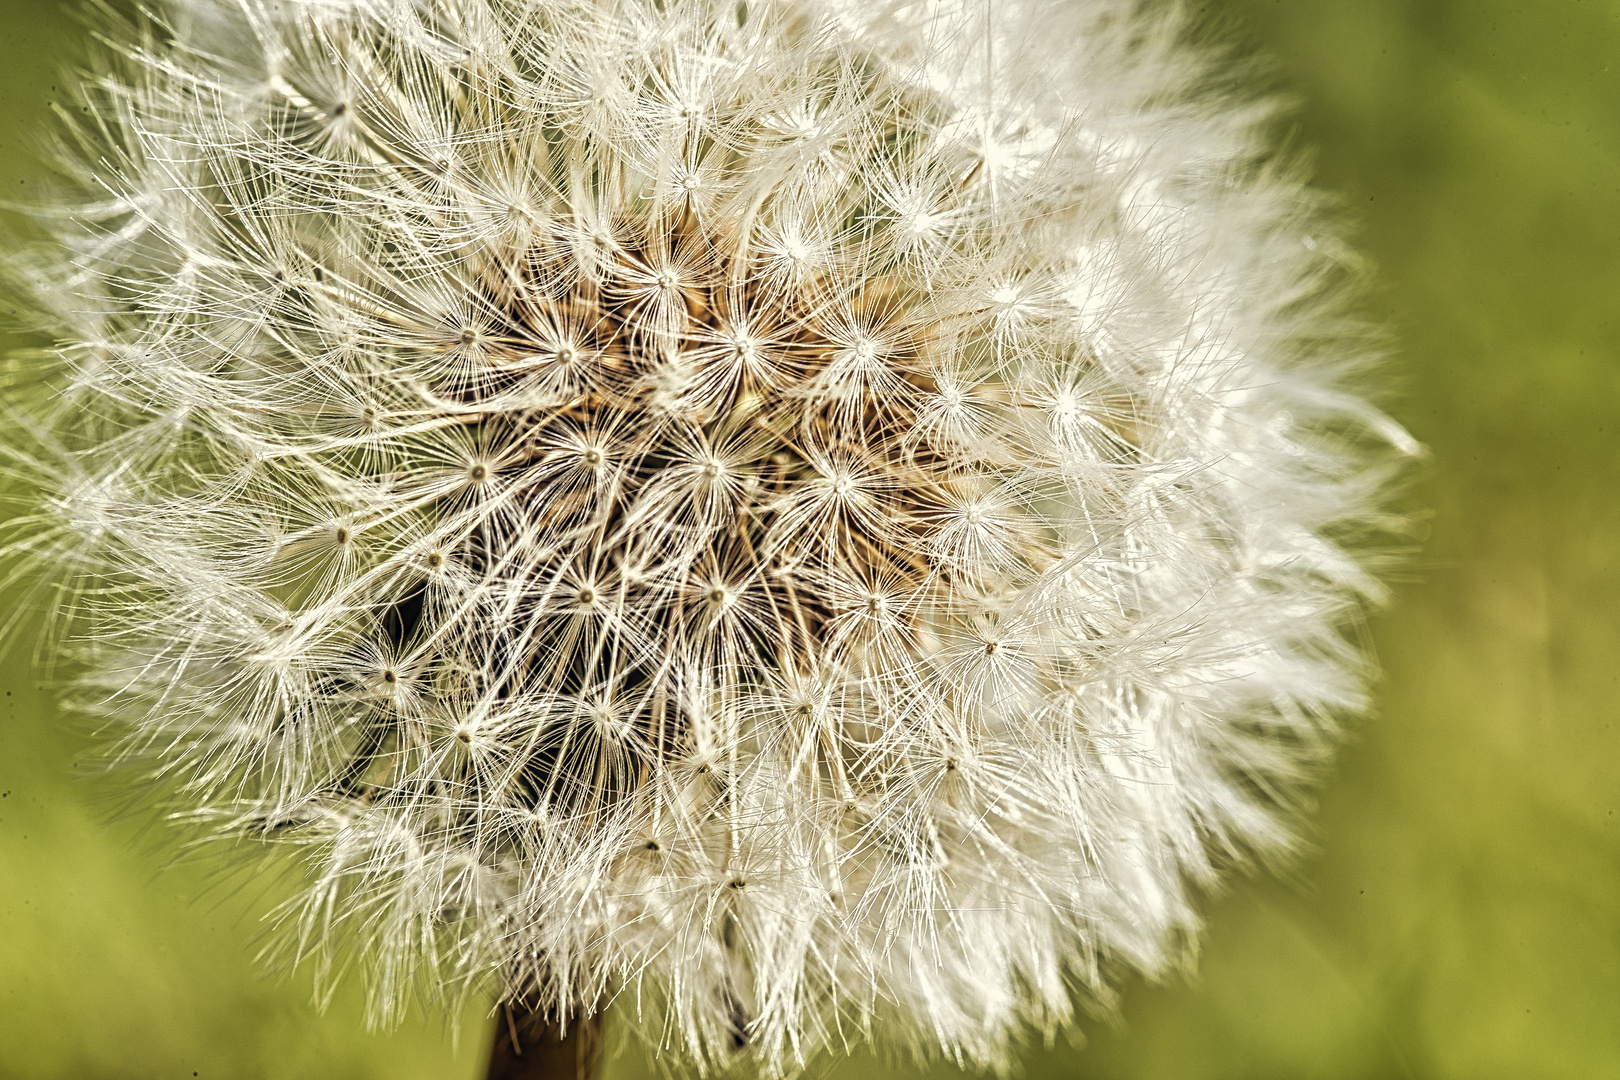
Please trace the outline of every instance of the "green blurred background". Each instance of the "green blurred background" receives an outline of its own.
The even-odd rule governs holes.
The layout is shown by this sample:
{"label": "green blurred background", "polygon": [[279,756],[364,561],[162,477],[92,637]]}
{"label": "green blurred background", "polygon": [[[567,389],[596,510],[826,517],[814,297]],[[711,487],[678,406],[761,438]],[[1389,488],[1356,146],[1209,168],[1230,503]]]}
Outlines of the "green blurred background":
{"label": "green blurred background", "polygon": [[[1205,7],[1244,46],[1275,58],[1274,83],[1298,99],[1297,140],[1316,147],[1318,183],[1341,194],[1380,273],[1367,310],[1394,328],[1402,395],[1392,411],[1431,449],[1411,498],[1432,512],[1425,547],[1371,632],[1385,671],[1376,715],[1362,724],[1322,794],[1312,853],[1285,879],[1246,879],[1209,905],[1204,954],[1193,979],[1126,987],[1120,1024],[1084,1026],[1083,1040],[1025,1054],[1028,1078],[1620,1078],[1620,368],[1620,0],[1230,0]],[[39,1080],[474,1077],[485,1055],[486,1021],[474,1011],[459,1026],[420,1016],[398,1032],[366,1034],[352,986],[323,1015],[311,1005],[309,977],[268,978],[252,960],[265,896],[212,888],[198,867],[166,868],[162,837],[108,817],[105,787],[73,774],[89,740],[58,721],[22,647],[0,664],[0,1077]],[[34,172],[25,133],[46,123],[57,72],[81,33],[54,0],[0,0],[0,197],[26,196]],[[607,1080],[647,1076],[643,1052],[620,1047]],[[893,1070],[863,1058],[829,1066],[832,1077],[865,1080]]]}

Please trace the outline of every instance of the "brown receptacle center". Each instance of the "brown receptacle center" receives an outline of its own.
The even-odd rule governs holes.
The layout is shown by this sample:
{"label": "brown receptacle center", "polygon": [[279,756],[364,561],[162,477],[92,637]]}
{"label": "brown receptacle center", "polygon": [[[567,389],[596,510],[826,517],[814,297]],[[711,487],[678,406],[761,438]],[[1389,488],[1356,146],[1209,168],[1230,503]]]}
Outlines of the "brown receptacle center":
{"label": "brown receptacle center", "polygon": [[[521,484],[528,545],[555,549],[524,562],[488,529],[460,539],[455,553],[461,565],[499,576],[529,596],[510,620],[527,631],[492,648],[514,652],[498,693],[520,695],[528,688],[615,700],[598,732],[620,735],[633,765],[611,778],[585,747],[539,747],[519,786],[538,811],[574,813],[639,786],[659,764],[687,753],[669,656],[629,663],[610,658],[590,624],[633,609],[656,641],[719,666],[721,644],[752,670],[799,678],[814,670],[841,605],[899,626],[881,596],[916,594],[945,576],[927,557],[927,536],[957,479],[958,466],[915,434],[919,403],[938,390],[928,366],[931,341],[911,308],[927,299],[881,277],[840,294],[830,275],[805,275],[791,286],[734,271],[735,260],[689,218],[652,243],[620,244],[588,274],[577,249],[534,245],[490,264],[474,290],[467,325],[447,333],[446,355],[462,361],[452,385],[440,388],[472,408],[480,455],[466,470],[469,482]],[[670,550],[687,539],[681,523],[645,513],[641,500],[658,497],[676,474],[686,477],[693,499],[726,520],[691,524],[694,550]],[[813,484],[862,508],[793,533],[784,526],[784,508]],[[543,404],[477,411],[480,400],[499,400],[521,385],[542,387]],[[416,616],[392,619],[399,651],[410,648]],[[828,383],[840,363],[860,368],[843,388]],[[841,342],[822,328],[834,310],[846,332]],[[746,631],[721,629],[740,610],[750,620]],[[840,599],[821,586],[830,576],[847,583]],[[437,549],[426,561],[435,570],[447,557]],[[887,383],[871,386],[874,361]]]}

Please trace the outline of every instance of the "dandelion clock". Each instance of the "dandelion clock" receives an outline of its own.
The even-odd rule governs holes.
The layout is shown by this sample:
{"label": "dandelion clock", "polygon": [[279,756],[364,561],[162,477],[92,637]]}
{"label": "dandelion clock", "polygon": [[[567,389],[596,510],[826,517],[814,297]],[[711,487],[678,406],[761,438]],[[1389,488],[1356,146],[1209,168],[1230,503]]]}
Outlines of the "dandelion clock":
{"label": "dandelion clock", "polygon": [[10,543],[61,586],[60,646],[78,706],[104,721],[119,765],[177,825],[229,844],[232,864],[290,849],[303,876],[293,902],[266,915],[323,982],[355,969],[383,1021],[416,995],[496,1000],[491,1076],[588,1076],[610,1002],[667,1061],[782,1077],[863,1040],[980,1066],[1002,1066],[1019,1031],[1052,1031],[1126,972],[1160,972],[1185,953],[1198,921],[1189,900],[1226,865],[1287,850],[1303,786],[1362,701],[1366,666],[1345,629],[1378,593],[1362,538],[1384,527],[1385,477],[1410,440],[1359,396],[1368,348],[1341,306],[1351,260],[1293,170],[1267,152],[1268,105],[1233,93],[1221,59],[1195,50],[1174,10],[1112,0],[879,3],[826,0],[168,0],[129,24],[97,15],[106,45],[55,135],[63,182],[14,268],[56,350],[10,368],[10,466],[39,496]]}

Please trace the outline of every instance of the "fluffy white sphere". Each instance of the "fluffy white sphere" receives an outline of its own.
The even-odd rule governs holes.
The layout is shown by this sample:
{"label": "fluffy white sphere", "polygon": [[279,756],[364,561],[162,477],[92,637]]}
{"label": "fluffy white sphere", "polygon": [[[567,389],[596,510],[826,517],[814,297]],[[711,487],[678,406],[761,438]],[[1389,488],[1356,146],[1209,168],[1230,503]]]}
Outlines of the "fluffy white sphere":
{"label": "fluffy white sphere", "polygon": [[1330,744],[1335,716],[1362,706],[1362,665],[1341,627],[1377,589],[1345,542],[1378,520],[1377,436],[1407,448],[1405,436],[1345,388],[1364,350],[1333,308],[1346,259],[1292,172],[1267,163],[1263,105],[1225,95],[1173,18],[1121,1],[871,4],[840,0],[170,0],[163,25],[116,35],[126,53],[86,90],[68,153],[81,185],[28,274],[68,364],[30,429],[55,531],[27,538],[79,573],[87,695],[126,727],[124,754],[162,778],[179,813],[214,834],[299,844],[311,874],[292,931],[303,951],[361,948],[384,1012],[413,986],[491,987],[576,1015],[621,994],[656,1006],[648,1035],[708,1062],[746,1051],[773,1074],[873,1028],[974,1062],[996,1063],[1018,1025],[1061,1023],[1077,987],[1106,998],[1110,970],[1164,968],[1196,925],[1187,894],[1223,861],[1282,848],[1300,782]]}

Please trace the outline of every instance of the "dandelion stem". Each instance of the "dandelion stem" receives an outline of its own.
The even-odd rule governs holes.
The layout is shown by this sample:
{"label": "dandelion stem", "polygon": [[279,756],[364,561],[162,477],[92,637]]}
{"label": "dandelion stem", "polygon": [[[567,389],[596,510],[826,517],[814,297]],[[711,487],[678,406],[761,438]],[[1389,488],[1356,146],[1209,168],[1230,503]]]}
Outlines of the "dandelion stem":
{"label": "dandelion stem", "polygon": [[496,1028],[487,1073],[488,1080],[594,1080],[600,1067],[604,1016],[599,1012],[587,1017],[575,1015],[565,1026],[550,1010],[532,1011],[521,999],[502,1002],[495,1019]]}

